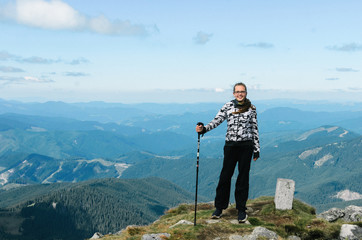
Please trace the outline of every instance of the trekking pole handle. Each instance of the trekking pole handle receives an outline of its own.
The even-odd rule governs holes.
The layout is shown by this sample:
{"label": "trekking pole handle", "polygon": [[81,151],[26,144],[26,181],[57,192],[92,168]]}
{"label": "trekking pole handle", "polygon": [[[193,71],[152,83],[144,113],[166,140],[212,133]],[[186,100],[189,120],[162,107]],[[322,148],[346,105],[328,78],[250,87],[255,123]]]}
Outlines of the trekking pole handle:
{"label": "trekking pole handle", "polygon": [[[197,126],[201,126],[204,127],[204,124],[201,122],[199,122],[198,121]],[[204,135],[202,134],[204,133],[198,132],[199,137],[200,135]]]}

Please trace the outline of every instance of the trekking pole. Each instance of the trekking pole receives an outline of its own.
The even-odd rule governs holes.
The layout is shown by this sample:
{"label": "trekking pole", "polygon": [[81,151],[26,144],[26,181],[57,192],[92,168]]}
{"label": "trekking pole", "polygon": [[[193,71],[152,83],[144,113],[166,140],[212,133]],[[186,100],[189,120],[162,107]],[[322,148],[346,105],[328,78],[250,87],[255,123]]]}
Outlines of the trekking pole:
{"label": "trekking pole", "polygon": [[[198,133],[198,140],[197,153],[197,157],[196,174],[196,182],[195,199],[195,207],[194,222],[194,226],[196,226],[196,222],[197,208],[197,202],[198,186],[198,180],[199,164],[199,158],[200,142],[200,137],[201,133]],[[197,125],[202,125],[203,127],[203,123],[199,123],[201,122],[197,123]]]}

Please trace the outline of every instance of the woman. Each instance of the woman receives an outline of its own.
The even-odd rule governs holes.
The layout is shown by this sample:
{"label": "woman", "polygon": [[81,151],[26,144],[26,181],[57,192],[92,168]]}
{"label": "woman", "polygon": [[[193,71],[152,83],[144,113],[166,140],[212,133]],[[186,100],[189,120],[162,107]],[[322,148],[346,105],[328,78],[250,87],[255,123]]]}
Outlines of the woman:
{"label": "woman", "polygon": [[205,126],[202,123],[196,126],[196,132],[203,134],[217,127],[225,120],[227,120],[227,126],[226,139],[224,149],[224,157],[223,166],[221,171],[218,185],[216,189],[215,206],[216,209],[211,218],[220,218],[222,215],[222,211],[228,207],[230,195],[231,181],[237,162],[239,172],[236,183],[235,194],[236,207],[238,210],[238,219],[239,223],[243,223],[247,220],[246,207],[246,203],[248,198],[249,186],[249,175],[251,160],[252,156],[255,162],[259,157],[260,149],[256,109],[247,98],[247,86],[243,83],[235,83],[233,90],[233,94],[235,99],[225,104],[220,110],[212,121]]}

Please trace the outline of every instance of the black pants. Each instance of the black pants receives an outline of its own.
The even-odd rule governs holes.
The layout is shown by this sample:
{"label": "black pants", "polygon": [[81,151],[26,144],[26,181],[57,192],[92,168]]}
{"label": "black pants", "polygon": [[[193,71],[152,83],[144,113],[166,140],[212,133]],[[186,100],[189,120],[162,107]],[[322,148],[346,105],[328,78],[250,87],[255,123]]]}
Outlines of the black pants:
{"label": "black pants", "polygon": [[222,171],[221,171],[218,185],[216,189],[215,207],[221,209],[225,209],[228,207],[230,195],[231,181],[237,162],[238,164],[238,169],[239,173],[237,178],[235,190],[235,195],[236,207],[238,210],[245,211],[246,209],[246,203],[248,198],[249,186],[249,175],[251,160],[253,152],[253,147],[248,145],[242,146],[230,146],[224,145],[224,158]]}

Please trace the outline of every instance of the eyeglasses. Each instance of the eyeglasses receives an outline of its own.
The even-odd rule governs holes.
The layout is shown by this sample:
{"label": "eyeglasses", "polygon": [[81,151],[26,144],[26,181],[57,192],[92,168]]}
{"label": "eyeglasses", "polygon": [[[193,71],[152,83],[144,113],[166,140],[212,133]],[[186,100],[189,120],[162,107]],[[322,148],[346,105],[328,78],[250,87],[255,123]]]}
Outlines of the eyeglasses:
{"label": "eyeglasses", "polygon": [[246,91],[235,91],[234,94],[246,94]]}

